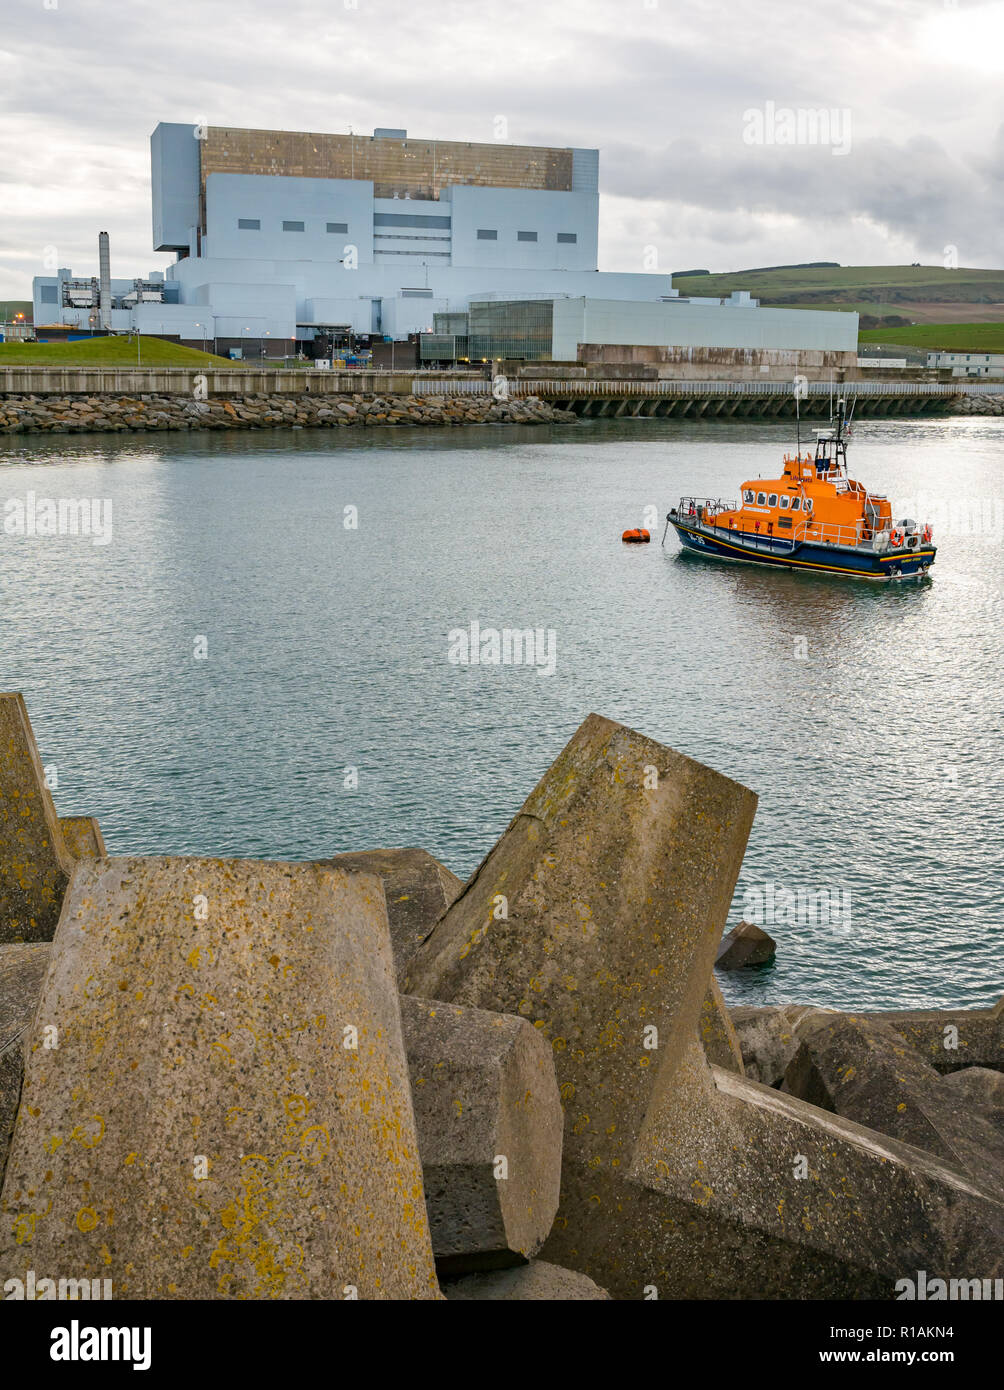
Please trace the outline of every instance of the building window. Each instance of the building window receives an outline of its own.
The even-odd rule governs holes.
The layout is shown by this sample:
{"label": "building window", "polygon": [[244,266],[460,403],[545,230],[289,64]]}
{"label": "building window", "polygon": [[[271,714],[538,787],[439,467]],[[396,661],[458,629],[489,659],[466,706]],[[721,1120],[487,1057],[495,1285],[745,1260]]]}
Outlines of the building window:
{"label": "building window", "polygon": [[284,220],[282,224],[282,228],[284,232],[302,232],[306,229],[303,221],[289,220]]}
{"label": "building window", "polygon": [[559,232],[557,235],[557,242],[564,244],[573,244],[577,243],[577,233]]}
{"label": "building window", "polygon": [[238,218],[238,229],[245,230],[260,230],[260,219],[254,218]]}
{"label": "building window", "polygon": [[477,229],[477,239],[482,240],[497,240],[498,236],[497,230],[493,229]]}
{"label": "building window", "polygon": [[327,233],[344,234],[348,232],[348,224],[343,222],[327,222],[326,227]]}
{"label": "building window", "polygon": [[40,288],[40,303],[47,304],[55,304],[58,302],[57,297],[57,286],[53,285],[42,285]]}
{"label": "building window", "polygon": [[529,242],[536,242],[538,238],[537,231],[517,231],[517,237],[518,241]]}
{"label": "building window", "polygon": [[400,214],[374,213],[374,226],[392,226],[423,227],[449,229],[451,225],[451,217],[441,215]]}

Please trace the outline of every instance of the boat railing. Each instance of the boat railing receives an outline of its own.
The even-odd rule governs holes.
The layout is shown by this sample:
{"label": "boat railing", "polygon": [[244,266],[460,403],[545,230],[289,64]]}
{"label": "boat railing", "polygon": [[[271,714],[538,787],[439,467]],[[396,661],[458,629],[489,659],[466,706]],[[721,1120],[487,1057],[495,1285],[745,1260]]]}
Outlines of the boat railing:
{"label": "boat railing", "polygon": [[683,497],[675,519],[691,522],[714,532],[741,536],[744,542],[766,550],[790,549],[805,542],[873,548],[876,537],[889,535],[892,523],[886,518],[876,519],[875,524],[862,517],[851,525],[816,522],[810,514],[792,514],[792,531],[780,530],[771,522],[731,518],[726,524],[717,519],[723,513],[741,513],[735,501],[713,498]]}
{"label": "boat railing", "polygon": [[676,519],[692,522],[715,533],[741,535],[745,544],[751,544],[766,551],[773,551],[794,548],[797,537],[767,529],[767,524],[738,525],[733,519],[726,524],[717,520],[721,513],[735,513],[740,510],[735,501],[709,498],[681,498],[679,511]]}
{"label": "boat railing", "polygon": [[682,519],[710,521],[713,517],[723,512],[737,510],[737,501],[718,498],[700,497],[682,497],[680,501],[677,516]]}
{"label": "boat railing", "polygon": [[817,523],[810,521],[800,528],[799,539],[851,546],[872,546],[876,534],[880,533],[883,528],[870,526],[863,518],[851,525],[841,525],[833,523]]}

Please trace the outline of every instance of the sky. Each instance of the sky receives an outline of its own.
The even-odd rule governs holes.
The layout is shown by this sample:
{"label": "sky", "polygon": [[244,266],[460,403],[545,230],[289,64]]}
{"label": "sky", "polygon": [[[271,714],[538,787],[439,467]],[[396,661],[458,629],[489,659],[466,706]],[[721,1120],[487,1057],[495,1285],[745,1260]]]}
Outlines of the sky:
{"label": "sky", "polygon": [[0,298],[29,298],[31,278],[65,265],[81,276],[97,273],[97,231],[110,231],[113,276],[130,277],[166,267],[172,257],[152,252],[148,139],[157,121],[370,134],[376,126],[405,128],[415,137],[600,148],[600,270],[723,271],[817,260],[854,264],[942,264],[953,246],[961,266],[1004,265],[1004,4],[971,0],[846,0],[831,6],[808,0],[340,0],[128,0],[0,0]]}

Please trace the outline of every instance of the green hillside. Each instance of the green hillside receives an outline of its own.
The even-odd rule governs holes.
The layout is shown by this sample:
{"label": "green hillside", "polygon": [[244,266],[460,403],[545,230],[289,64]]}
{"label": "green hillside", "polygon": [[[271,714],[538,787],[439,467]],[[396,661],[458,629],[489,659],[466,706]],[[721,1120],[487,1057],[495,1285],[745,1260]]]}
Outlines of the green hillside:
{"label": "green hillside", "polygon": [[[847,266],[810,269],[769,269],[721,274],[673,277],[673,286],[683,295],[724,297],[737,289],[748,289],[766,307],[845,309],[878,317],[897,316],[916,322],[931,322],[949,317],[958,322],[967,319],[1004,319],[1004,270],[948,269],[938,266]],[[949,305],[981,305],[980,311],[946,313]]]}
{"label": "green hillside", "polygon": [[879,343],[890,346],[897,345],[931,351],[940,350],[973,353],[1004,353],[1004,323],[989,323],[924,324],[897,328],[873,329],[861,332],[858,340],[863,343]]}
{"label": "green hillside", "polygon": [[26,343],[14,342],[0,344],[0,367],[23,365],[88,367],[120,366],[125,367],[134,365],[171,367],[238,366],[243,364],[213,354],[190,348],[155,337],[130,338],[123,336],[89,338],[67,343]]}

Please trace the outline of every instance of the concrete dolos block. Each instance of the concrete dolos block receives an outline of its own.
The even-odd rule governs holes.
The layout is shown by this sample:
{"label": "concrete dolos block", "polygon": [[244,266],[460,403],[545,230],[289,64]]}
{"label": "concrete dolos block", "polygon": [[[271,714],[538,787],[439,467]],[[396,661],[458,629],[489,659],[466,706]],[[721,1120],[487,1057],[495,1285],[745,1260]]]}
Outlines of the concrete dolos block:
{"label": "concrete dolos block", "polygon": [[729,1009],[728,1013],[738,1041],[747,1078],[772,1087],[781,1085],[787,1068],[804,1038],[814,1027],[823,1026],[839,1015],[830,1010],[794,1004],[759,1007],[741,1006]]}
{"label": "concrete dolos block", "polygon": [[591,1216],[597,1173],[627,1171],[649,1103],[660,1057],[678,1053],[697,1034],[717,944],[724,925],[755,809],[756,795],[729,779],[614,722],[592,715],[585,721],[415,957],[407,974],[409,992],[528,1017],[552,1046],[565,1115],[562,1199],[554,1231],[545,1248],[558,1264],[585,1267],[562,1257],[579,1230],[590,1245],[606,1240]]}
{"label": "concrete dolos block", "polygon": [[732,970],[751,967],[772,962],[776,954],[776,943],[767,933],[752,923],[742,921],[723,938],[716,955],[715,968],[723,970]]}
{"label": "concrete dolos block", "polygon": [[[115,1298],[343,1298],[354,1287],[362,1299],[438,1297],[381,881],[313,865],[198,859],[116,858],[79,861],[67,893],[33,1030],[22,1097],[0,1204],[0,1279],[37,1274],[112,1279]],[[58,1029],[58,1049],[46,1049],[40,1036],[47,1026]]]}
{"label": "concrete dolos block", "polygon": [[[930,1154],[707,1063],[696,1039],[676,1065],[667,1057],[660,1072],[659,1087],[625,1183],[600,1175],[594,1189],[597,1206],[594,1225],[607,1233],[607,1244],[579,1239],[578,1265],[617,1296],[642,1297],[645,1286],[656,1286],[660,1297],[790,1298],[794,1289],[803,1298],[892,1298],[898,1279],[922,1269],[942,1277],[1001,1274],[1004,1260],[1004,1209],[991,1188]],[[613,1232],[624,1231],[623,1248],[614,1248]]]}
{"label": "concrete dolos block", "polygon": [[24,702],[20,693],[0,693],[0,943],[52,940],[65,890],[75,860],[65,845]]}
{"label": "concrete dolos block", "polygon": [[717,982],[712,974],[702,1006],[698,1027],[699,1037],[708,1061],[740,1075],[746,1074],[739,1041]]}
{"label": "concrete dolos block", "polygon": [[708,983],[756,803],[752,792],[624,728],[593,716],[585,722],[415,957],[408,975],[411,991],[528,1016],[552,1043],[565,1114],[562,1201],[542,1258],[586,1274],[617,1297],[758,1297],[892,1296],[896,1279],[914,1271],[991,1274],[1000,1263],[1003,1208],[965,1175],[922,1152],[710,1064],[700,1038]]}
{"label": "concrete dolos block", "polygon": [[1004,1138],[966,1102],[964,1094],[946,1085],[942,1077],[890,1026],[864,1016],[839,1016],[824,1027],[816,1029],[803,1041],[785,1073],[784,1091],[944,1159],[979,1182],[987,1177],[991,1163],[1004,1178]]}
{"label": "concrete dolos block", "polygon": [[0,1187],[2,1182],[22,1086],[24,1058],[24,1039],[34,1016],[49,955],[49,943],[26,943],[0,946]]}
{"label": "concrete dolos block", "polygon": [[[1004,997],[990,1008],[969,1010],[903,1010],[856,1014],[861,1021],[888,1025],[896,1030],[905,1042],[943,1075],[973,1065],[1004,1071]],[[798,1048],[813,1032],[846,1015],[832,1010],[793,1004],[756,1008],[739,1006],[728,1011],[740,1045],[748,1077],[771,1086],[779,1085]]]}
{"label": "concrete dolos block", "polygon": [[535,1254],[549,1233],[558,1204],[561,1170],[562,1113],[550,1046],[526,1019],[402,995],[401,1010],[433,1248],[440,1272],[469,1271],[516,1263]]}
{"label": "concrete dolos block", "polygon": [[990,1122],[998,1132],[1004,1133],[1004,1074],[987,1068],[972,1067],[949,1073],[942,1080],[954,1095],[961,1097],[972,1110]]}
{"label": "concrete dolos block", "polygon": [[975,1010],[914,1010],[886,1011],[861,1016],[885,1023],[892,1027],[939,1072],[947,1073],[974,1065],[1004,1071],[1004,995],[994,1006]]}
{"label": "concrete dolos block", "polygon": [[462,881],[424,849],[408,848],[344,853],[322,862],[345,871],[375,873],[383,880],[396,970],[400,978],[421,943],[463,887]]}
{"label": "concrete dolos block", "polygon": [[59,823],[66,847],[74,858],[106,857],[106,849],[98,821],[92,817],[61,817]]}
{"label": "concrete dolos block", "polygon": [[539,1260],[535,1260],[521,1267],[473,1275],[444,1283],[442,1289],[448,1301],[563,1301],[608,1300],[611,1296],[586,1276]]}
{"label": "concrete dolos block", "polygon": [[695,1031],[756,805],[756,796],[738,784],[610,720],[592,714],[586,719],[416,955],[405,975],[409,993],[528,1017],[551,1043],[566,1116],[564,1146],[566,1158],[626,1162],[642,1122],[661,1050]]}

